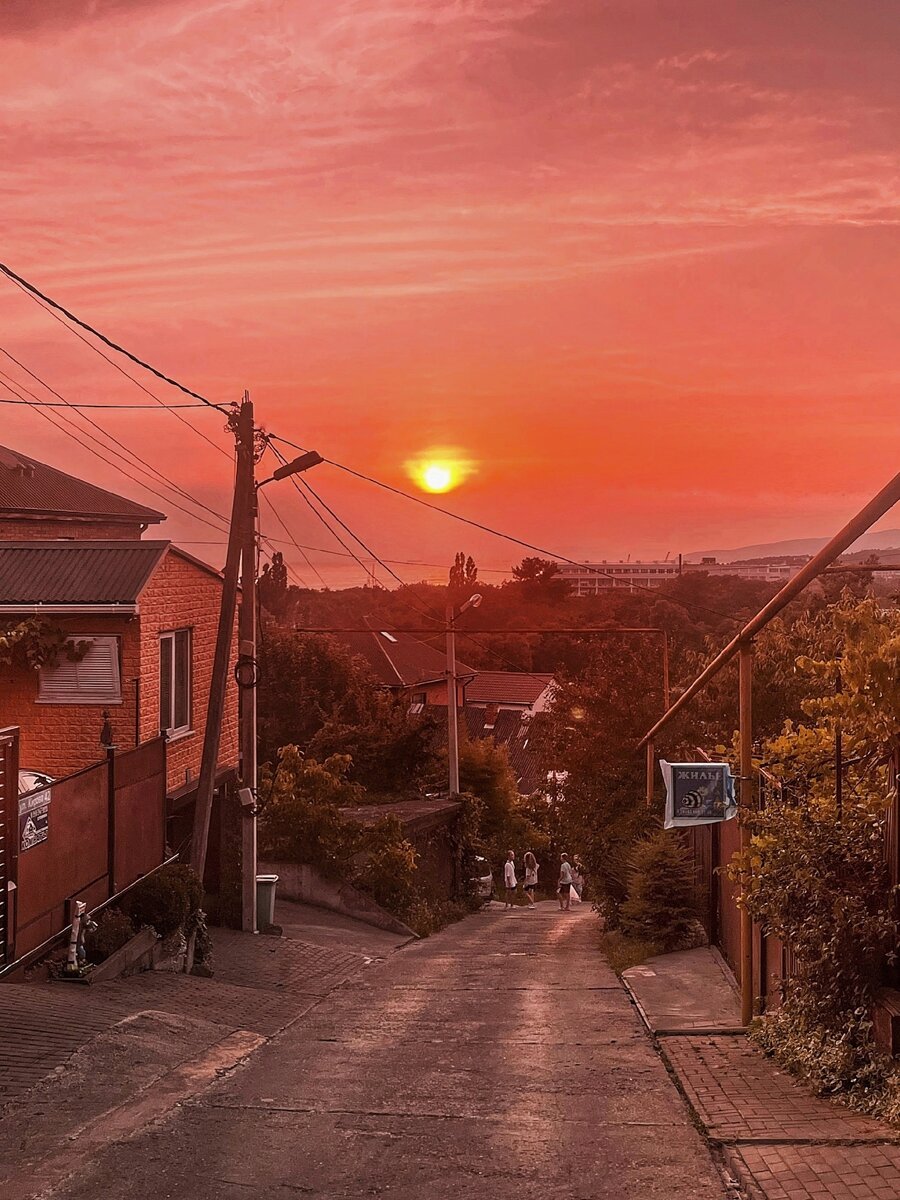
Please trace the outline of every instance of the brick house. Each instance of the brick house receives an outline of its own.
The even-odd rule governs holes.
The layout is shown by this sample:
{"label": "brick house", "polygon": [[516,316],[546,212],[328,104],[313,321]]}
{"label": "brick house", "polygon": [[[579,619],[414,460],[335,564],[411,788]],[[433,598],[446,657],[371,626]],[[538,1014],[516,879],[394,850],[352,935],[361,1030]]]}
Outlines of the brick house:
{"label": "brick house", "polygon": [[[420,712],[431,704],[447,708],[446,656],[444,650],[433,647],[408,634],[394,630],[378,628],[369,618],[364,618],[364,623],[371,626],[371,632],[343,632],[334,636],[354,654],[365,660],[379,686],[394,695],[409,697],[411,712]],[[457,660],[457,702],[460,709],[464,704],[466,686],[477,673],[470,667]]]}
{"label": "brick house", "polygon": [[[164,515],[0,446],[0,629],[36,615],[45,618],[77,643],[89,642],[86,654],[75,662],[67,658],[40,670],[0,667],[0,724],[20,727],[20,768],[60,778],[102,759],[108,739],[124,751],[167,732],[167,786],[175,849],[191,826],[184,809],[192,805],[199,772],[222,586],[221,573],[165,540],[141,540],[145,529],[164,520]],[[221,780],[234,776],[238,763],[238,693],[231,676],[219,756]]]}

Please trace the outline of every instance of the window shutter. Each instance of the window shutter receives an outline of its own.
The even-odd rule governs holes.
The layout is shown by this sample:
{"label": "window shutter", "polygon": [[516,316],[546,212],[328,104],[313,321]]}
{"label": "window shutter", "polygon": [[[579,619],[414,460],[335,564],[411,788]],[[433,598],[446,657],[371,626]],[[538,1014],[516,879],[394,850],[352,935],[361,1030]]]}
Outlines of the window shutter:
{"label": "window shutter", "polygon": [[91,640],[90,648],[80,661],[73,662],[63,657],[56,667],[40,669],[38,702],[52,704],[121,704],[121,684],[119,666],[118,640],[115,636],[90,638],[72,638],[69,643],[75,645],[80,641]]}

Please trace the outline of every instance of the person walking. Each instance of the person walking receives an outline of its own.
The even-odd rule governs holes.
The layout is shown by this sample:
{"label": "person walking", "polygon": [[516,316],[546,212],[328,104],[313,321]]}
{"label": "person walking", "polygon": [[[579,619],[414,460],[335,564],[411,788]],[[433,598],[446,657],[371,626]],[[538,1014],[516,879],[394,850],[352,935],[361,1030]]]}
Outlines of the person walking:
{"label": "person walking", "polygon": [[524,868],[525,872],[524,883],[524,889],[530,908],[535,907],[535,900],[534,895],[538,880],[539,865],[533,853],[529,850],[524,857]]}
{"label": "person walking", "polygon": [[573,871],[567,854],[563,853],[561,857],[560,871],[558,885],[558,898],[561,911],[568,911],[570,907],[571,890],[573,882]]}
{"label": "person walking", "polygon": [[504,868],[505,906],[505,910],[514,907],[514,900],[516,892],[517,884],[515,865],[515,851],[509,850]]}

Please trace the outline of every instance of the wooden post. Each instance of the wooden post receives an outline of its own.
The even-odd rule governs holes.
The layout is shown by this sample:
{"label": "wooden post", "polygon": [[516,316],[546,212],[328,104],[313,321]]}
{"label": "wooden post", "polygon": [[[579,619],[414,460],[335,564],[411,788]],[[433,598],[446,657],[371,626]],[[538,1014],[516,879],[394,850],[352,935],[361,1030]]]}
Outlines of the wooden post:
{"label": "wooden post", "polygon": [[256,885],[257,863],[257,825],[256,806],[258,779],[257,746],[257,697],[256,674],[258,613],[257,608],[257,533],[258,505],[255,483],[252,488],[250,518],[245,525],[242,548],[241,600],[239,624],[240,654],[247,676],[242,682],[241,707],[241,773],[243,786],[252,790],[254,804],[248,809],[242,809],[242,889],[241,924],[244,932],[255,932],[257,927]]}
{"label": "wooden post", "polygon": [[456,613],[453,603],[448,603],[446,611],[446,636],[448,732],[449,788],[451,796],[459,794],[459,752],[455,634],[455,623]]}
{"label": "wooden post", "polygon": [[752,711],[752,682],[753,642],[742,642],[739,649],[740,751],[740,792],[739,801],[740,847],[746,861],[741,876],[741,894],[743,902],[740,911],[740,955],[741,1021],[746,1027],[753,1017],[753,955],[752,938],[753,922],[746,904],[751,884],[751,873],[747,860],[751,844],[750,818],[753,808]]}
{"label": "wooden post", "polygon": [[226,695],[237,601],[238,580],[244,528],[251,512],[253,495],[254,441],[253,408],[246,392],[236,420],[237,462],[233,503],[208,706],[194,820],[190,863],[202,881],[205,869],[209,829]]}
{"label": "wooden post", "polygon": [[647,743],[646,750],[646,803],[647,807],[651,807],[653,800],[653,795],[655,756],[654,744],[652,740]]}
{"label": "wooden post", "polygon": [[116,868],[116,824],[115,747],[108,747],[107,754],[108,836],[107,841],[109,896],[114,896],[117,891]]}

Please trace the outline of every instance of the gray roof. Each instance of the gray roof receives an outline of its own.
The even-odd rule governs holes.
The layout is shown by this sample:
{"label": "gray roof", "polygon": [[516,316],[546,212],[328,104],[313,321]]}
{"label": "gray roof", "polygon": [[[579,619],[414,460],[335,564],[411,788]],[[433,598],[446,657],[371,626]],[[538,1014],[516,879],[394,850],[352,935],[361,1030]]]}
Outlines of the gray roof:
{"label": "gray roof", "polygon": [[142,590],[171,544],[165,541],[43,541],[0,542],[0,605],[92,605],[135,604]]}
{"label": "gray roof", "polygon": [[164,514],[104,490],[8,448],[0,446],[0,514],[21,514],[27,517],[63,517],[147,524],[156,524],[166,519]]}

